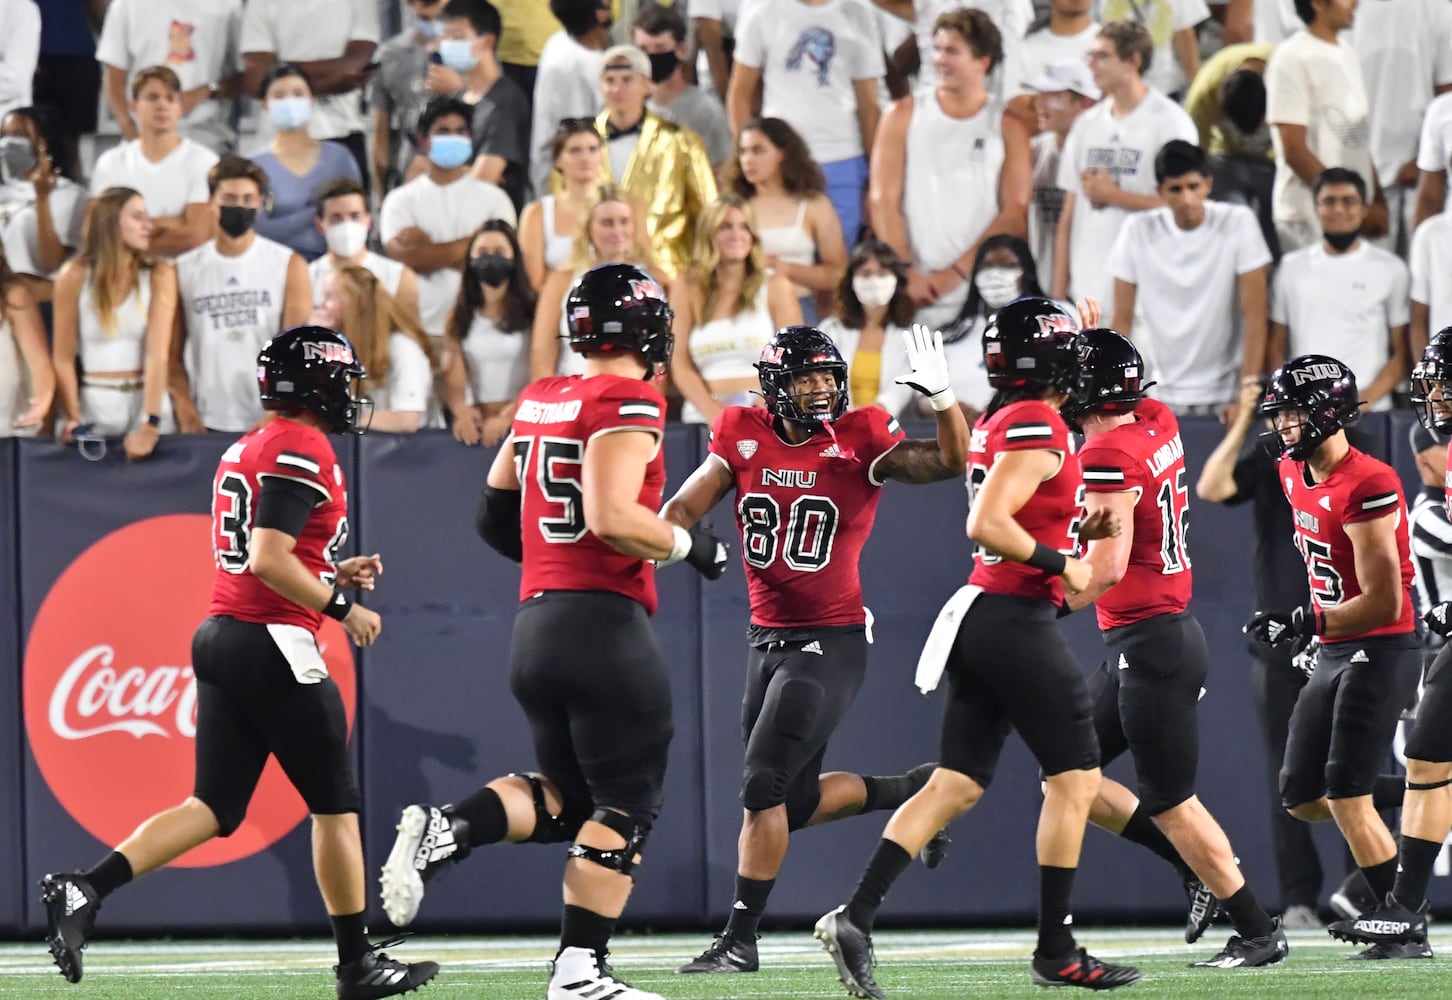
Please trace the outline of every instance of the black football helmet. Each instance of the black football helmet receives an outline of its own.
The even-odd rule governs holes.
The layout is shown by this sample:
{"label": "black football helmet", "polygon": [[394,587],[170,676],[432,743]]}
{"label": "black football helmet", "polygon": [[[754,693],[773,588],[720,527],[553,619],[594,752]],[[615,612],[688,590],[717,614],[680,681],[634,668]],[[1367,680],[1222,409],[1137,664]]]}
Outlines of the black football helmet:
{"label": "black football helmet", "polygon": [[1120,414],[1132,413],[1154,382],[1144,382],[1145,367],[1142,357],[1130,340],[1112,329],[1093,328],[1080,331],[1080,372],[1075,390],[1061,411],[1067,420],[1075,420],[1093,413]]}
{"label": "black football helmet", "polygon": [[[797,325],[779,329],[763,348],[760,359],[755,365],[766,407],[774,416],[810,426],[838,420],[848,409],[848,367],[833,339],[816,327]],[[824,402],[816,401],[804,406],[794,384],[796,375],[817,370],[830,371],[835,376],[836,392]]]}
{"label": "black football helmet", "polygon": [[982,337],[985,365],[990,385],[996,389],[1049,388],[1072,394],[1077,386],[1080,363],[1077,319],[1054,300],[1038,297],[1023,297],[1007,303],[992,318]]}
{"label": "black football helmet", "polygon": [[[1414,367],[1411,377],[1411,399],[1421,425],[1430,432],[1442,435],[1452,434],[1452,327],[1445,327],[1431,337],[1420,359]],[[1435,409],[1443,403],[1447,414],[1439,417]],[[1430,399],[1434,387],[1440,389],[1437,400]]]}
{"label": "black football helmet", "polygon": [[1299,410],[1305,413],[1297,443],[1287,447],[1274,429],[1260,437],[1274,458],[1283,454],[1303,462],[1326,440],[1336,433],[1356,423],[1360,416],[1360,401],[1354,373],[1345,365],[1330,356],[1310,354],[1288,360],[1271,374],[1257,414],[1268,419],[1285,410]]}
{"label": "black football helmet", "polygon": [[674,343],[672,324],[674,316],[661,285],[645,269],[629,264],[605,264],[590,269],[577,279],[566,297],[565,308],[569,342],[572,350],[583,354],[627,351],[640,353],[648,368],[647,379],[668,366]]}
{"label": "black football helmet", "polygon": [[350,342],[341,334],[325,327],[308,325],[291,328],[271,339],[259,352],[257,375],[263,408],[269,410],[307,410],[321,417],[333,433],[363,433],[371,422],[372,404],[370,399],[354,396],[353,384],[367,375]]}

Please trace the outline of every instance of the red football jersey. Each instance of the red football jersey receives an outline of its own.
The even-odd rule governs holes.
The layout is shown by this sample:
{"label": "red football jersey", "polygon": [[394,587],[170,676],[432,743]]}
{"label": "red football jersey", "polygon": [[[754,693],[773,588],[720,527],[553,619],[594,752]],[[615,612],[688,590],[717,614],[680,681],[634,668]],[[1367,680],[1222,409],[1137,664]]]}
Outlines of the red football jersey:
{"label": "red football jersey", "polygon": [[[1058,412],[1042,401],[1032,400],[1009,404],[989,416],[981,416],[972,431],[968,475],[969,504],[1001,454],[1012,451],[1047,450],[1058,452],[1063,458],[1056,475],[1040,484],[1034,494],[1015,516],[1016,522],[1038,541],[1070,556],[1076,549],[1083,494],[1079,459],[1074,453],[1068,429]],[[979,546],[969,581],[988,592],[1039,598],[1058,604],[1065,598],[1062,578],[1022,563],[1010,561]]]}
{"label": "red football jersey", "polygon": [[1396,539],[1401,568],[1402,610],[1398,621],[1335,642],[1349,642],[1372,636],[1405,634],[1414,630],[1415,605],[1411,591],[1414,574],[1410,556],[1408,514],[1399,478],[1389,466],[1353,447],[1325,481],[1308,486],[1301,462],[1283,457],[1278,465],[1283,487],[1293,512],[1296,542],[1306,563],[1312,600],[1321,609],[1333,607],[1360,594],[1352,544],[1344,526],[1389,515],[1396,518]]}
{"label": "red football jersey", "polygon": [[1096,611],[1100,629],[1109,630],[1162,614],[1184,612],[1192,593],[1191,563],[1186,545],[1188,493],[1182,443],[1175,414],[1158,400],[1144,399],[1135,409],[1134,420],[1086,441],[1079,454],[1085,488],[1090,493],[1114,493],[1132,491],[1137,494],[1132,523],[1133,536],[1127,569],[1121,580],[1096,600]]}
{"label": "red football jersey", "polygon": [[665,479],[665,463],[659,444],[664,428],[665,400],[651,382],[612,375],[547,377],[530,384],[520,395],[513,422],[511,443],[523,494],[521,510],[523,550],[521,601],[544,591],[610,591],[636,600],[652,615],[658,606],[653,564],[611,548],[587,529],[583,504],[583,456],[588,443],[600,435],[626,431],[647,431],[658,443],[637,499],[653,511],[660,508]]}
{"label": "red football jersey", "polygon": [[270,477],[299,482],[317,492],[317,500],[293,551],[306,567],[331,587],[334,581],[337,556],[348,535],[347,507],[344,478],[330,440],[319,429],[279,416],[239,439],[223,456],[215,474],[212,507],[212,540],[218,569],[208,613],[257,623],[299,625],[316,633],[322,622],[322,613],[288,600],[259,580],[248,569],[249,541],[264,480]]}
{"label": "red football jersey", "polygon": [[865,619],[858,563],[876,515],[882,481],[875,474],[877,461],[905,437],[895,418],[874,406],[848,412],[833,424],[836,440],[818,433],[799,445],[790,445],[777,435],[767,409],[732,406],[721,411],[713,425],[709,452],[734,475],[742,552],[754,624],[772,629],[863,624]]}

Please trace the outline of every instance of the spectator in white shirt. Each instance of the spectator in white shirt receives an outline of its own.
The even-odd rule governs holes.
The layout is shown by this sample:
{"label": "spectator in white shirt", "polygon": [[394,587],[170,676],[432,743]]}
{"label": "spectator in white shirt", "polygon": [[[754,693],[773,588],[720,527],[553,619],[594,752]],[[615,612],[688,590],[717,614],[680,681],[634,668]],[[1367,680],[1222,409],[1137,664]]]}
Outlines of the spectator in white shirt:
{"label": "spectator in white shirt", "polygon": [[727,110],[733,133],[739,138],[742,127],[752,118],[751,107],[758,83],[762,83],[762,116],[783,118],[802,136],[826,176],[828,194],[841,222],[845,245],[854,245],[862,223],[861,204],[867,177],[867,154],[872,148],[880,116],[877,87],[886,70],[873,11],[860,0],[781,0],[753,3],[743,11],[728,91]]}
{"label": "spectator in white shirt", "polygon": [[1166,206],[1134,215],[1126,221],[1110,254],[1110,268],[1115,280],[1112,327],[1121,330],[1132,329],[1137,306],[1143,316],[1143,334],[1138,338],[1152,378],[1159,380],[1155,395],[1181,415],[1216,415],[1224,421],[1231,418],[1242,378],[1259,376],[1264,369],[1267,309],[1267,271],[1272,259],[1254,214],[1244,205],[1209,200],[1212,182],[1206,154],[1190,142],[1171,140],[1156,155],[1155,172],[1159,194]]}
{"label": "spectator in white shirt", "polygon": [[277,61],[297,63],[311,82],[316,100],[308,131],[314,138],[341,142],[349,148],[365,181],[370,177],[365,135],[368,125],[362,106],[362,89],[369,81],[374,53],[380,40],[379,5],[375,0],[248,0],[243,21],[241,45],[245,68],[245,93],[259,94],[268,69]]}
{"label": "spectator in white shirt", "polygon": [[1144,74],[1145,82],[1155,90],[1179,100],[1188,82],[1194,79],[1200,68],[1200,54],[1196,26],[1210,17],[1210,11],[1204,0],[1095,0],[1094,18],[1101,23],[1117,20],[1132,19],[1144,25],[1153,40],[1155,54]]}
{"label": "spectator in white shirt", "polygon": [[1415,213],[1413,223],[1413,229],[1420,227],[1422,222],[1446,208],[1446,173],[1452,158],[1452,92],[1436,96],[1428,106],[1422,121],[1416,164],[1418,171]]}
{"label": "spectator in white shirt", "polygon": [[1031,141],[1033,192],[1028,215],[1028,243],[1038,272],[1048,275],[1053,273],[1055,256],[1054,248],[1065,195],[1058,182],[1059,164],[1067,136],[1077,118],[1100,99],[1101,93],[1094,83],[1085,60],[1054,63],[1026,81],[1026,86],[1032,93],[1032,108],[1040,131]]}
{"label": "spectator in white shirt", "polygon": [[[1352,25],[1357,0],[1296,0],[1296,10],[1307,26],[1274,49],[1266,70],[1267,120],[1271,123],[1276,162],[1273,212],[1282,254],[1318,242],[1317,212],[1310,187],[1328,167],[1344,167],[1375,181],[1375,173],[1369,146],[1369,106],[1356,51],[1338,35]],[[1386,210],[1376,186],[1364,232],[1371,237],[1386,233]]]}
{"label": "spectator in white shirt", "polygon": [[0,221],[0,238],[8,265],[16,274],[25,276],[27,288],[39,302],[51,299],[51,285],[64,261],[80,246],[87,199],[86,189],[64,175],[52,159],[53,151],[59,151],[61,140],[53,118],[41,108],[18,108],[0,118]]}
{"label": "spectator in white shirt", "polygon": [[133,75],[131,112],[138,125],[138,137],[108,150],[98,158],[91,179],[92,198],[111,187],[129,187],[141,193],[153,223],[148,252],[167,258],[175,257],[207,241],[213,233],[214,214],[209,206],[208,173],[219,157],[209,149],[179,134],[178,127],[182,109],[180,81],[175,72],[166,66],[151,66]]}
{"label": "spectator in white shirt", "polygon": [[939,15],[935,26],[932,61],[937,85],[893,104],[884,118],[873,150],[871,204],[874,232],[914,265],[909,275],[909,293],[919,306],[918,321],[939,330],[960,313],[968,294],[968,278],[983,240],[996,234],[1026,235],[1028,206],[1032,193],[1032,163],[1028,128],[989,96],[985,82],[1002,55],[1000,33],[984,12],[966,7]]}
{"label": "spectator in white shirt", "polygon": [[633,24],[633,43],[649,56],[653,89],[647,107],[662,117],[691,129],[700,136],[709,160],[719,177],[723,166],[730,160],[733,149],[732,134],[720,98],[688,82],[684,73],[689,46],[686,23],[682,15],[674,8],[652,6],[643,8]]}
{"label": "spectator in white shirt", "polygon": [[1328,168],[1315,181],[1312,194],[1323,236],[1320,242],[1283,256],[1274,281],[1267,368],[1281,364],[1285,358],[1313,352],[1334,356],[1353,370],[1367,408],[1374,411],[1390,409],[1392,389],[1408,374],[1409,277],[1406,265],[1394,255],[1360,238],[1367,213],[1367,186],[1364,177],[1344,168]]}
{"label": "spectator in white shirt", "polygon": [[0,117],[14,108],[29,106],[33,103],[33,80],[40,54],[41,14],[34,0],[0,0],[0,23],[4,29],[0,36]]}
{"label": "spectator in white shirt", "polygon": [[1056,244],[1051,296],[1058,299],[1093,297],[1104,303],[1112,302],[1113,284],[1107,265],[1108,252],[1130,214],[1161,206],[1153,171],[1154,158],[1165,143],[1173,139],[1196,142],[1197,128],[1184,110],[1166,96],[1146,86],[1142,76],[1153,60],[1154,44],[1146,28],[1137,21],[1123,20],[1102,25],[1089,55],[1093,81],[1107,99],[1081,114],[1070,129],[1060,159],[1058,185],[1065,193]]}
{"label": "spectator in white shirt", "polygon": [[432,101],[420,117],[419,128],[423,149],[430,162],[425,173],[388,194],[380,211],[380,235],[388,255],[412,268],[418,275],[419,313],[423,328],[437,338],[445,333],[447,317],[457,295],[461,271],[473,233],[488,219],[504,219],[514,225],[517,217],[511,200],[499,187],[469,175],[472,146],[469,106],[455,99],[443,98]]}
{"label": "spectator in white shirt", "polygon": [[139,133],[128,106],[127,91],[130,74],[148,66],[165,65],[176,71],[181,83],[181,134],[220,154],[230,152],[238,139],[230,121],[231,99],[239,94],[241,61],[239,50],[243,0],[111,0],[95,55],[104,68],[105,101],[125,140],[136,139]]}
{"label": "spectator in white shirt", "polygon": [[1084,64],[1100,27],[1090,16],[1091,0],[1051,0],[1049,16],[1034,23],[1022,42],[1023,88],[1030,89],[1029,81],[1037,78],[1052,66],[1068,62]]}
{"label": "spectator in white shirt", "polygon": [[1409,356],[1420,358],[1431,333],[1452,325],[1452,215],[1440,211],[1418,226],[1412,237],[1409,256],[1411,306]]}
{"label": "spectator in white shirt", "polygon": [[389,294],[395,298],[406,313],[418,317],[418,279],[414,271],[402,263],[367,249],[367,240],[374,221],[368,210],[366,193],[361,184],[349,178],[335,178],[317,191],[315,224],[327,244],[328,251],[309,265],[314,305],[321,303],[327,278],[348,262],[363,267],[375,275]]}
{"label": "spectator in white shirt", "polygon": [[600,61],[604,51],[611,44],[609,0],[550,0],[550,9],[564,29],[550,37],[540,54],[533,100],[530,143],[531,153],[530,178],[536,195],[548,194],[550,175],[555,163],[550,148],[552,138],[561,123],[567,119],[594,118],[604,105],[600,91]]}

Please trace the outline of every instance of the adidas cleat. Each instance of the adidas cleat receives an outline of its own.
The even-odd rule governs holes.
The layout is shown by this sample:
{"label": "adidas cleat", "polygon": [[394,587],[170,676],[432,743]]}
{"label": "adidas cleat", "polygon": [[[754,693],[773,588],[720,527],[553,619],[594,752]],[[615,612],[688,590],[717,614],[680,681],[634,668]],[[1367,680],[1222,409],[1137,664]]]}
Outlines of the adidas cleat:
{"label": "adidas cleat", "polygon": [[936,833],[920,851],[918,856],[924,867],[930,870],[937,868],[945,860],[952,842],[948,827],[945,826]]}
{"label": "adidas cleat", "polygon": [[872,972],[875,962],[870,934],[853,924],[847,916],[845,906],[840,906],[819,919],[814,928],[814,936],[821,942],[836,964],[840,979],[850,996],[872,1000],[883,1000],[885,994],[876,983]]}
{"label": "adidas cleat", "polygon": [[1333,937],[1350,942],[1367,943],[1394,943],[1403,944],[1419,941],[1425,943],[1427,936],[1427,916],[1429,905],[1425,900],[1416,911],[1410,910],[1389,893],[1382,905],[1352,920],[1342,920],[1331,923],[1327,930]]}
{"label": "adidas cleat", "polygon": [[1432,949],[1426,940],[1414,940],[1406,942],[1380,942],[1372,945],[1360,952],[1347,956],[1347,960],[1394,960],[1429,959],[1434,957]]}
{"label": "adidas cleat", "polygon": [[434,806],[414,804],[405,808],[401,815],[394,844],[382,868],[380,880],[383,909],[389,920],[397,927],[407,926],[415,919],[425,893],[425,884],[443,868],[466,857],[469,852],[466,836],[467,824],[460,820],[453,819]]}
{"label": "adidas cleat", "polygon": [[1046,987],[1075,986],[1096,990],[1108,990],[1130,985],[1139,980],[1143,974],[1138,968],[1101,962],[1081,947],[1069,954],[1058,958],[1033,958],[1031,964],[1031,977],[1034,984]]}
{"label": "adidas cleat", "polygon": [[1260,967],[1276,964],[1284,960],[1288,953],[1288,943],[1279,918],[1275,919],[1272,933],[1254,938],[1244,938],[1238,935],[1231,937],[1223,949],[1211,958],[1190,964],[1189,968],[1219,968],[1223,969]]}
{"label": "adidas cleat", "polygon": [[47,921],[46,940],[54,960],[64,978],[71,983],[79,983],[83,974],[83,953],[94,927],[96,914],[100,907],[99,896],[82,874],[76,872],[57,875],[46,874],[40,882],[42,901],[46,909]]}
{"label": "adidas cleat", "polygon": [[336,994],[339,1000],[373,1000],[411,992],[426,984],[436,976],[439,970],[438,964],[431,961],[404,963],[390,958],[381,949],[401,942],[404,938],[398,937],[370,946],[370,950],[353,962],[333,968],[337,979]]}
{"label": "adidas cleat", "polygon": [[695,959],[679,967],[676,971],[681,974],[714,973],[756,973],[759,967],[757,947],[755,941],[748,942],[727,934],[718,934],[710,947]]}
{"label": "adidas cleat", "polygon": [[547,1000],[665,1000],[660,995],[638,989],[616,977],[604,960],[603,954],[597,956],[593,950],[577,947],[571,947],[563,950],[551,964],[551,977],[547,990]]}
{"label": "adidas cleat", "polygon": [[1220,913],[1221,904],[1198,877],[1184,879],[1184,887],[1187,898],[1187,907],[1184,937],[1186,943],[1193,944],[1201,938]]}

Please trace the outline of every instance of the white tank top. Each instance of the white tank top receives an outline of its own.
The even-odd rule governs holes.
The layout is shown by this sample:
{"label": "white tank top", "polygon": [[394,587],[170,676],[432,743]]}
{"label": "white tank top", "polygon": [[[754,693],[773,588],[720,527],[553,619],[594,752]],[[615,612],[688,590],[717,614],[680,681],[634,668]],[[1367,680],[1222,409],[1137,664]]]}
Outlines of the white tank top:
{"label": "white tank top", "polygon": [[540,199],[541,203],[545,262],[548,269],[555,270],[568,266],[573,251],[574,237],[569,235],[563,236],[558,235],[555,230],[555,219],[556,197],[552,195],[547,195]]}
{"label": "white tank top", "polygon": [[293,253],[289,248],[258,236],[247,251],[236,257],[222,256],[210,241],[180,257],[177,262],[180,303],[186,327],[185,361],[193,396],[202,420],[209,429],[236,432],[245,431],[263,415],[256,382],[256,357],[262,346],[280,331],[288,266]]}
{"label": "white tank top", "polygon": [[[367,250],[360,265],[372,273],[388,292],[391,296],[397,297],[405,267],[403,263]],[[324,299],[326,281],[335,271],[329,254],[325,254],[308,265],[314,306],[320,305]]]}
{"label": "white tank top", "polygon": [[[512,333],[501,330],[494,320],[481,316],[476,313],[462,344],[473,402],[488,403],[512,400],[529,381],[529,348],[530,336],[528,330]],[[561,345],[563,353],[579,358],[565,343]]]}
{"label": "white tank top", "polygon": [[775,227],[760,227],[758,233],[763,253],[775,256],[786,262],[809,266],[816,263],[816,243],[804,225],[807,203],[805,198],[798,201],[795,220],[791,225]]}
{"label": "white tank top", "polygon": [[83,370],[89,372],[116,372],[139,371],[144,368],[144,343],[151,298],[151,271],[148,267],[139,272],[136,286],[124,301],[115,307],[110,331],[104,330],[96,307],[93,281],[94,271],[88,272],[83,283],[78,304],[78,353]]}
{"label": "white tank top", "polygon": [[8,319],[0,316],[0,438],[29,433],[12,428],[12,421],[24,413],[26,404],[22,375],[22,359]]}
{"label": "white tank top", "polygon": [[760,360],[761,351],[774,332],[773,323],[767,304],[769,282],[764,281],[752,307],[729,317],[710,321],[698,326],[689,334],[688,345],[691,358],[703,379],[708,381],[752,377],[757,375],[754,363]]}
{"label": "white tank top", "polygon": [[1000,104],[990,99],[977,114],[966,120],[948,117],[941,109],[933,86],[917,92],[907,135],[903,209],[915,263],[922,272],[944,269],[973,244],[998,213],[998,184],[1004,157],[1001,125],[1003,110]]}

